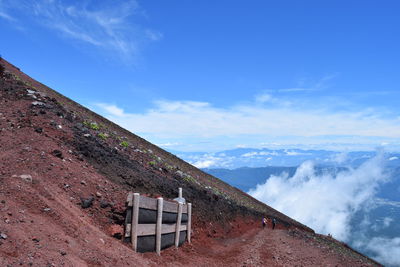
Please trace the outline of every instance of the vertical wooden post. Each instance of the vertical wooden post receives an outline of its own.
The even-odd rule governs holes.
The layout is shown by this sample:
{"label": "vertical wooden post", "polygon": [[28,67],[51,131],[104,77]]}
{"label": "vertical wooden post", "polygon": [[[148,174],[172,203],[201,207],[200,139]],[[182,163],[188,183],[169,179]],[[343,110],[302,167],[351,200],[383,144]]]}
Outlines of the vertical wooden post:
{"label": "vertical wooden post", "polygon": [[[179,246],[180,232],[181,225],[182,213],[182,203],[178,203],[178,213],[176,226],[175,239],[175,247],[177,247]],[[180,192],[181,194],[181,189]]]}
{"label": "vertical wooden post", "polygon": [[133,196],[133,203],[132,220],[131,231],[132,229],[131,235],[131,239],[132,247],[135,252],[137,251],[137,230],[138,226],[139,208],[140,194],[138,193],[134,193]]}
{"label": "vertical wooden post", "polygon": [[188,205],[187,208],[188,214],[187,231],[187,239],[190,244],[191,242],[191,222],[192,208],[192,204],[190,203],[186,204]]}
{"label": "vertical wooden post", "polygon": [[131,220],[132,216],[133,198],[133,194],[134,193],[130,192],[127,197],[127,215],[125,219],[125,235],[124,233],[125,238],[127,238],[131,236]]}
{"label": "vertical wooden post", "polygon": [[162,224],[163,205],[163,198],[159,197],[157,200],[157,215],[156,234],[156,251],[158,255],[160,255],[161,249],[161,242]]}
{"label": "vertical wooden post", "polygon": [[182,188],[179,188],[179,192],[178,196],[181,200],[182,198]]}

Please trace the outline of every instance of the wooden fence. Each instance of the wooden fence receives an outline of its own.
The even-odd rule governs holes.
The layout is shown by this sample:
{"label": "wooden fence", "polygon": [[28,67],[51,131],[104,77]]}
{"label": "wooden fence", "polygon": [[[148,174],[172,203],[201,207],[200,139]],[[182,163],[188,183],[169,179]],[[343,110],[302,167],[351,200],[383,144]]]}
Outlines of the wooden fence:
{"label": "wooden fence", "polygon": [[[129,193],[127,199],[127,211],[125,221],[125,242],[130,240],[133,250],[139,252],[156,251],[159,256],[161,249],[174,245],[177,247],[183,243],[186,238],[189,243],[191,242],[191,212],[192,210],[191,203],[185,204],[177,202],[165,201],[160,197],[156,199],[142,196],[138,193]],[[179,193],[181,198],[181,188]]]}

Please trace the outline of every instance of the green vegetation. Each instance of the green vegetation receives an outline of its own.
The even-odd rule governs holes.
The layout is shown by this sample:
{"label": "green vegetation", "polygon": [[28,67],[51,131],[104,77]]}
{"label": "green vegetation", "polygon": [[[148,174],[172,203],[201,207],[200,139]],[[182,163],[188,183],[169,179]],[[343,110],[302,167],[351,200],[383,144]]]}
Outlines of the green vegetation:
{"label": "green vegetation", "polygon": [[149,165],[154,166],[158,165],[157,164],[157,162],[153,160],[154,161],[151,161],[150,160]]}
{"label": "green vegetation", "polygon": [[129,147],[129,143],[126,141],[122,141],[120,144],[121,146],[127,148],[125,147]]}
{"label": "green vegetation", "polygon": [[98,135],[101,139],[105,140],[110,136],[106,133],[99,133]]}
{"label": "green vegetation", "polygon": [[99,130],[100,128],[100,126],[95,122],[84,121],[83,124],[87,127],[93,130]]}
{"label": "green vegetation", "polygon": [[162,160],[159,156],[152,154],[151,153],[151,157],[158,162],[162,162]]}
{"label": "green vegetation", "polygon": [[187,181],[185,182],[193,183],[197,183],[197,181],[193,177],[189,175],[185,175],[184,177],[183,175],[183,180]]}
{"label": "green vegetation", "polygon": [[165,163],[165,168],[170,171],[172,171],[175,167],[167,163]]}

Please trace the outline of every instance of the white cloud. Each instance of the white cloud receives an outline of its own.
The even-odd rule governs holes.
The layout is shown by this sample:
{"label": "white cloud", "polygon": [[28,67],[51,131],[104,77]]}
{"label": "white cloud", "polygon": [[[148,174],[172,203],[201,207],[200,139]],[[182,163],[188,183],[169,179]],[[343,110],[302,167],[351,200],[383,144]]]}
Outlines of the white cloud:
{"label": "white cloud", "polygon": [[400,208],[400,202],[387,200],[388,199],[376,198],[375,202],[377,206],[378,205],[387,205],[392,206],[398,208]]}
{"label": "white cloud", "polygon": [[286,155],[289,156],[295,156],[308,155],[312,155],[309,153],[302,152],[292,151],[285,151]]}
{"label": "white cloud", "polygon": [[390,157],[389,160],[391,161],[399,159],[398,157],[394,156],[392,157]]}
{"label": "white cloud", "polygon": [[332,156],[330,160],[339,164],[341,164],[345,162],[347,159],[348,161],[348,154],[345,152],[340,152],[342,153],[337,153],[333,155]]}
{"label": "white cloud", "polygon": [[245,153],[240,156],[242,157],[250,157],[250,158],[258,155],[258,152],[247,152],[249,153]]}
{"label": "white cloud", "polygon": [[274,97],[273,99],[272,95],[268,94],[264,94],[256,96],[256,101],[260,103],[263,103],[270,102],[274,101]]}
{"label": "white cloud", "polygon": [[[334,79],[337,75],[338,74],[328,74],[330,75],[326,75],[321,78],[317,80],[309,81],[306,80],[308,79],[303,79],[299,81],[298,82],[298,86],[296,87],[288,88],[284,88],[273,90],[270,89],[266,91],[269,92],[288,93],[307,92],[311,92],[325,89],[328,85],[327,84],[330,80]],[[304,85],[308,84],[308,86]]]}
{"label": "white cloud", "polygon": [[176,142],[173,142],[175,143],[170,142],[166,143],[156,144],[157,146],[164,147],[168,147],[166,148],[171,147],[177,146],[180,144]]}
{"label": "white cloud", "polygon": [[367,227],[365,227],[364,231],[368,231],[369,230],[368,227],[369,227],[375,231],[379,231],[382,229],[389,227],[394,220],[393,218],[389,217],[385,217],[383,218],[377,219],[375,223],[371,224],[369,221]]}
{"label": "white cloud", "polygon": [[400,266],[400,237],[390,238],[379,237],[375,237],[366,244],[366,248],[376,254],[375,259],[383,264],[387,266]]}
{"label": "white cloud", "polygon": [[389,217],[385,217],[383,220],[383,227],[385,227],[385,228],[389,226],[390,226],[390,225],[394,220],[394,219]]}
{"label": "white cloud", "polygon": [[192,164],[196,167],[199,168],[208,168],[215,165],[216,161],[212,160],[206,160],[202,161],[198,161]]}
{"label": "white cloud", "polygon": [[103,109],[109,114],[113,116],[123,117],[124,116],[124,112],[123,109],[120,108],[115,105],[106,104],[102,103],[101,103],[94,104]]}
{"label": "white cloud", "polygon": [[0,0],[0,18],[7,20],[11,22],[12,22],[16,21],[14,17],[13,17],[6,11],[7,7],[5,2],[4,0]]}
{"label": "white cloud", "polygon": [[[228,137],[232,140],[236,138],[237,143],[247,140],[258,140],[258,145],[262,139],[269,139],[272,143],[286,137],[285,143],[290,139],[295,140],[297,137],[298,144],[316,141],[320,148],[326,142],[335,147],[335,142],[352,145],[357,144],[368,145],[374,147],[381,143],[381,139],[391,139],[399,143],[400,127],[396,119],[380,116],[377,112],[372,115],[370,111],[344,112],[329,110],[300,109],[283,107],[258,106],[253,104],[241,105],[223,108],[214,107],[208,102],[185,101],[164,101],[155,101],[153,108],[141,113],[129,113],[114,105],[106,104],[97,104],[98,112],[124,127],[147,138],[175,139],[190,138],[194,140]],[[115,111],[110,110],[111,105]]]}
{"label": "white cloud", "polygon": [[379,183],[385,182],[387,178],[384,172],[384,158],[382,152],[375,157],[367,161],[358,168],[340,172],[335,175],[331,174],[316,174],[313,162],[309,161],[302,164],[297,170],[293,177],[288,177],[287,173],[277,176],[272,176],[264,183],[249,191],[250,195],[295,219],[309,226],[318,232],[326,234],[330,233],[335,237],[341,240],[345,241],[349,238],[350,228],[349,223],[354,213],[362,208],[368,200],[374,196]]}
{"label": "white cloud", "polygon": [[16,21],[15,19],[8,14],[4,12],[3,13],[0,9],[0,18],[7,19],[5,20],[12,21]]}
{"label": "white cloud", "polygon": [[231,162],[231,158],[230,157],[222,156],[218,155],[218,156],[213,153],[209,154],[204,154],[200,156],[195,157],[194,160],[189,162],[190,163],[194,166],[198,168],[223,167],[229,167],[229,163]]}
{"label": "white cloud", "polygon": [[250,152],[242,154],[241,157],[248,157],[250,158],[258,156],[265,156],[269,155],[278,156],[279,154],[278,152],[274,151],[271,152],[267,151],[262,151],[258,152],[254,151],[255,152]]}
{"label": "white cloud", "polygon": [[156,41],[162,37],[161,33],[145,28],[140,25],[134,24],[132,18],[140,14],[140,8],[136,0],[118,1],[102,1],[100,2],[92,0],[86,1],[79,1],[71,4],[58,0],[19,1],[5,0],[5,4],[3,10],[0,10],[0,16],[7,19],[12,19],[4,10],[10,10],[17,12],[21,12],[20,16],[28,17],[38,24],[54,30],[62,35],[96,47],[111,51],[126,59],[130,59],[137,56],[141,45],[145,40]]}
{"label": "white cloud", "polygon": [[147,29],[145,32],[146,35],[150,40],[157,41],[161,39],[162,39],[163,35],[162,33],[155,31]]}

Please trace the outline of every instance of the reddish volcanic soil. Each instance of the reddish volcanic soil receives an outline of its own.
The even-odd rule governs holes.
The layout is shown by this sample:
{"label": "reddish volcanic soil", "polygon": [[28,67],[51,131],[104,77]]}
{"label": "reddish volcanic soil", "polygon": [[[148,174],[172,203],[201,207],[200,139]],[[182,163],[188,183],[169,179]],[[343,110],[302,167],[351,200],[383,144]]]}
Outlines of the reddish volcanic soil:
{"label": "reddish volcanic soil", "polygon": [[[3,60],[7,72],[0,79],[0,266],[236,266],[374,266],[378,264],[334,239],[315,234],[312,230],[215,178],[208,175],[168,153],[91,112],[30,78]],[[193,203],[193,222],[192,244],[185,243],[180,249],[170,248],[162,251],[161,257],[153,253],[138,254],[133,252],[128,244],[122,242],[121,237],[125,212],[125,200],[128,192],[133,191],[152,196],[162,195],[166,198],[174,198],[178,187],[183,187],[185,199]],[[261,216],[273,217],[278,220],[278,229],[260,229]],[[121,144],[125,140],[127,147]]]}

